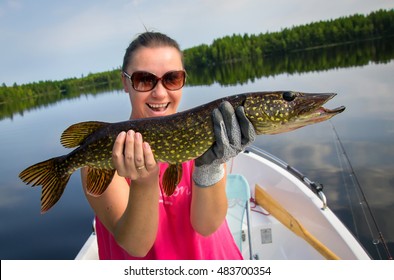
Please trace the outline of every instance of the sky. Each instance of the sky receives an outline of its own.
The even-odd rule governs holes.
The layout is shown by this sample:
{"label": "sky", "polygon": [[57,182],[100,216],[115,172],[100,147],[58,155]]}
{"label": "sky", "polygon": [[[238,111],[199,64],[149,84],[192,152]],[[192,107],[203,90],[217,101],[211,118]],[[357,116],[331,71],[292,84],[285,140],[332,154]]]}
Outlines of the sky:
{"label": "sky", "polygon": [[365,14],[381,9],[394,9],[394,0],[221,0],[83,0],[69,0],[65,1],[51,0],[0,0],[0,84],[4,83],[8,86],[48,80],[61,80],[67,78],[85,76],[89,74],[118,68],[122,63],[124,52],[131,40],[146,30],[162,32],[177,40],[182,49],[204,44],[211,44],[214,39],[234,34],[256,34],[281,30],[281,29],[321,20],[333,19],[358,13]]}

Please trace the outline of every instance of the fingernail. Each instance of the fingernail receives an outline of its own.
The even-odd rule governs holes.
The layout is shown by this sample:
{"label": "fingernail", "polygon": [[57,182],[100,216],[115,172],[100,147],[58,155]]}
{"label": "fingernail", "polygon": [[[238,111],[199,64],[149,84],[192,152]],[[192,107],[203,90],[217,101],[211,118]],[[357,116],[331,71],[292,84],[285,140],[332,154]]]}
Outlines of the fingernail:
{"label": "fingernail", "polygon": [[134,136],[135,132],[133,130],[129,130],[127,133],[129,137],[130,135],[130,137]]}
{"label": "fingernail", "polygon": [[127,132],[123,131],[119,133],[117,137],[123,137],[126,133]]}

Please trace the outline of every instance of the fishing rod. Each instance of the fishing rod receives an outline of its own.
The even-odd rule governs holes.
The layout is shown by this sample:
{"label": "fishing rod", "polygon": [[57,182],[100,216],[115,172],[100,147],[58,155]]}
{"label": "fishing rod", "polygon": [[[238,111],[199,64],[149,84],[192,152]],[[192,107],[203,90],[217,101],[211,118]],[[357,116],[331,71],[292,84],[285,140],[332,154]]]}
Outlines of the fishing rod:
{"label": "fishing rod", "polygon": [[[357,187],[361,195],[366,207],[368,212],[371,217],[379,237],[378,239],[380,240],[382,244],[386,254],[389,260],[393,259],[390,252],[386,242],[383,236],[383,234],[376,220],[365,194],[357,177],[348,155],[341,140],[337,131],[331,120],[329,122],[331,125],[332,130],[336,139],[338,158],[340,152],[344,156],[345,162],[352,179]],[[369,224],[367,218],[366,220],[372,235],[372,231]],[[373,244],[377,245],[377,242],[373,242]],[[378,250],[379,256],[380,254]]]}

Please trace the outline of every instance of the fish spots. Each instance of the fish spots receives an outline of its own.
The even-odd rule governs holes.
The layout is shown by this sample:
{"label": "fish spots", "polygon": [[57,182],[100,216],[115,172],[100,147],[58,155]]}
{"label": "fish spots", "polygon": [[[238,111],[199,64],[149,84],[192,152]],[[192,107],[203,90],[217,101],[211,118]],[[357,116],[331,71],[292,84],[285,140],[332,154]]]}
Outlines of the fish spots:
{"label": "fish spots", "polygon": [[214,142],[214,137],[211,118],[197,118],[194,115],[193,118],[186,118],[182,123],[182,127],[166,131],[163,130],[157,131],[152,130],[143,134],[144,140],[150,143],[151,148],[157,161],[164,161],[173,164],[184,162],[202,155]]}

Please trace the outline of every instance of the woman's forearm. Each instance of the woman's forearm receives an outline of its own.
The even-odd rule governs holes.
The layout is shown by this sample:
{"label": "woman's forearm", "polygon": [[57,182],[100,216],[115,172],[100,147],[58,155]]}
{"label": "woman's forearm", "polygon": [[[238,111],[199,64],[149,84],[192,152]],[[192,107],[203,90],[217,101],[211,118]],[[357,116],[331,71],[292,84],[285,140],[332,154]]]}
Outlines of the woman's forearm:
{"label": "woman's forearm", "polygon": [[131,255],[137,257],[144,257],[149,252],[155,241],[158,227],[159,215],[159,196],[158,177],[157,181],[148,186],[143,184],[133,183],[130,188],[129,201],[125,211],[119,220],[114,230],[114,236],[118,244]]}
{"label": "woman's forearm", "polygon": [[193,192],[191,208],[191,223],[194,229],[200,234],[204,236],[208,236],[217,230],[224,220],[226,216],[227,210],[227,204],[228,204],[225,190],[226,182],[226,177],[224,176],[220,181],[213,185],[208,187],[203,188],[196,186],[193,182]]}

